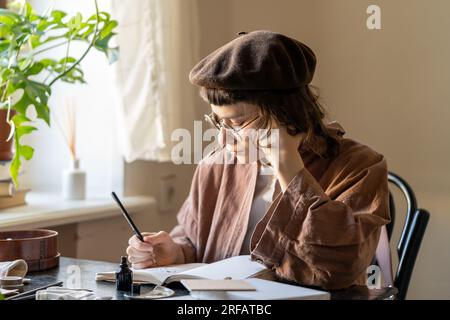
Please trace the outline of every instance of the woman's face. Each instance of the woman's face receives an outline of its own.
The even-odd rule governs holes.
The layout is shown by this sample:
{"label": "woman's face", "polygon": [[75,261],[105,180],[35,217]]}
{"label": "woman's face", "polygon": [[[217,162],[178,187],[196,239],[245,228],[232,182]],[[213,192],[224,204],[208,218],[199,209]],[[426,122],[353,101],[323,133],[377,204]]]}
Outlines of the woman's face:
{"label": "woman's face", "polygon": [[[255,132],[257,122],[259,115],[259,107],[251,104],[240,103],[238,104],[222,106],[211,105],[212,111],[215,115],[217,121],[227,127],[231,127],[234,129],[229,129],[221,128],[218,139],[218,142],[230,152],[237,156],[240,162],[248,162],[249,147],[253,132]],[[235,139],[237,134],[240,139]]]}

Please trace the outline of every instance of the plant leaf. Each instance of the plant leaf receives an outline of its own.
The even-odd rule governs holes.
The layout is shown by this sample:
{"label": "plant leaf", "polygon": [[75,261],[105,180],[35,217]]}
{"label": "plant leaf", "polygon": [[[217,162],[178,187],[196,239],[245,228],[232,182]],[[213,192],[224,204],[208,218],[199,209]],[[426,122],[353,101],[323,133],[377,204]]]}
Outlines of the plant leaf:
{"label": "plant leaf", "polygon": [[45,58],[39,61],[44,67],[50,67],[54,66],[58,63],[55,59]]}
{"label": "plant leaf", "polygon": [[51,93],[51,88],[43,84],[30,80],[26,80],[27,85],[25,87],[25,93],[33,103],[37,113],[37,117],[44,120],[50,127],[50,113],[48,105],[47,106],[48,99]]}
{"label": "plant leaf", "polygon": [[21,20],[21,16],[19,14],[15,13],[10,10],[6,9],[0,9],[0,23],[7,25],[13,25],[20,21]]}
{"label": "plant leaf", "polygon": [[22,145],[20,141],[23,136],[29,134],[38,128],[28,125],[21,125],[26,121],[30,121],[25,115],[15,114],[12,120],[16,128],[14,134],[14,139],[15,151],[13,159],[10,166],[10,174],[14,183],[15,187],[18,188],[18,176],[21,165],[21,157],[26,158],[24,159],[29,160],[33,157],[34,149],[30,146],[26,145]]}
{"label": "plant leaf", "polygon": [[94,45],[95,48],[100,51],[104,53],[107,57],[110,64],[118,60],[119,56],[119,47],[110,48],[109,46],[109,42],[111,38],[116,34],[112,32],[108,34],[105,38],[97,40]]}
{"label": "plant leaf", "polygon": [[26,70],[26,74],[30,75],[34,75],[38,74],[43,70],[44,66],[42,63],[38,62],[36,62],[30,67]]}
{"label": "plant leaf", "polygon": [[29,38],[29,42],[32,49],[33,49],[39,46],[40,45],[41,45],[40,39],[40,35],[34,34],[32,34]]}
{"label": "plant leaf", "polygon": [[50,127],[50,113],[48,105],[48,99],[51,93],[51,88],[44,84],[31,80],[25,79],[22,77],[16,85],[14,89],[23,89],[24,91],[21,97],[12,107],[18,112],[25,115],[27,110],[30,105],[34,105],[38,118],[43,119]]}
{"label": "plant leaf", "polygon": [[33,9],[30,3],[26,2],[25,4],[26,8],[25,6],[26,11],[25,14],[26,18],[28,18],[29,19],[33,11]]}
{"label": "plant leaf", "polygon": [[82,21],[82,17],[81,13],[77,13],[76,15],[69,20],[67,24],[68,28],[72,29],[73,30],[79,29],[81,26]]}
{"label": "plant leaf", "polygon": [[10,26],[9,26],[5,24],[0,24],[0,37],[3,38],[8,38],[13,34],[11,30]]}
{"label": "plant leaf", "polygon": [[25,145],[20,145],[22,144],[16,142],[15,145],[15,151],[13,159],[10,166],[10,174],[13,181],[16,189],[18,189],[18,177],[21,165],[22,164],[20,158],[23,156],[26,160],[30,160],[33,156],[34,152],[34,150],[31,146]]}
{"label": "plant leaf", "polygon": [[110,35],[113,30],[118,24],[118,22],[114,20],[112,20],[107,23],[100,32],[99,37],[100,41],[101,40]]}
{"label": "plant leaf", "polygon": [[33,156],[34,150],[31,146],[25,145],[21,145],[21,156],[23,156],[26,160],[30,160]]}
{"label": "plant leaf", "polygon": [[52,18],[53,16],[53,21],[57,22],[61,22],[61,20],[68,14],[64,12],[59,10],[53,10],[51,13]]}
{"label": "plant leaf", "polygon": [[119,47],[115,47],[113,48],[108,48],[106,51],[107,59],[108,57],[109,64],[111,64],[115,62],[119,59],[120,54]]}
{"label": "plant leaf", "polygon": [[24,91],[20,99],[14,104],[12,108],[18,112],[22,114],[26,114],[28,107],[33,104],[33,102],[25,92],[26,91]]}
{"label": "plant leaf", "polygon": [[22,114],[17,114],[19,113],[15,114],[12,120],[14,124],[20,126],[22,123],[27,122],[31,122],[31,120],[29,118]]}

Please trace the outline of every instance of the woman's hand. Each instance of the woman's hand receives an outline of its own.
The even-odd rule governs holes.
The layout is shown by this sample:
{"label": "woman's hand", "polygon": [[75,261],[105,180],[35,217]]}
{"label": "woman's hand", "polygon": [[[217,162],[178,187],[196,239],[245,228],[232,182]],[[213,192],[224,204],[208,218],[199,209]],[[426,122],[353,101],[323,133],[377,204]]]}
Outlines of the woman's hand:
{"label": "woman's hand", "polygon": [[129,245],[126,251],[128,255],[128,260],[132,263],[132,267],[137,269],[174,264],[179,264],[184,263],[184,255],[180,246],[174,242],[171,236],[166,231],[161,231],[157,233],[142,233],[145,242],[140,241],[135,235],[129,239]]}
{"label": "woman's hand", "polygon": [[268,161],[274,170],[282,190],[285,191],[290,182],[304,166],[304,163],[298,150],[301,143],[304,138],[304,134],[298,134],[293,136],[288,133],[286,127],[280,126],[274,121],[272,121],[271,137],[259,143],[260,149],[265,155]]}

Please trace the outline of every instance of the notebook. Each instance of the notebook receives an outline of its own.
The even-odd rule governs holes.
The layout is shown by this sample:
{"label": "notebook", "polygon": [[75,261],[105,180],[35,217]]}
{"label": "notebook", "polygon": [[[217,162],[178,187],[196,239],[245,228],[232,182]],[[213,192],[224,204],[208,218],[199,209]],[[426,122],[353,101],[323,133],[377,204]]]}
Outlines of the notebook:
{"label": "notebook", "polygon": [[201,289],[199,290],[190,290],[190,295],[192,299],[207,300],[330,300],[330,293],[324,291],[316,290],[299,286],[261,279],[253,278],[251,279],[247,279],[244,281],[255,289],[251,291],[249,290],[230,291],[224,290],[213,291]]}
{"label": "notebook", "polygon": [[[209,279],[213,280],[232,279],[245,279],[255,277],[271,278],[273,273],[262,264],[251,260],[249,255],[242,255],[229,258],[216,262],[208,264],[202,263],[195,263],[175,265],[143,269],[132,269],[133,273],[133,282],[140,283],[146,283],[158,285],[164,285],[174,282],[178,282],[184,279]],[[95,279],[98,281],[115,281],[115,270],[108,272],[101,272],[97,273]]]}
{"label": "notebook", "polygon": [[249,283],[245,280],[221,280],[199,279],[182,279],[181,282],[185,288],[192,292],[193,291],[255,291],[256,289]]}

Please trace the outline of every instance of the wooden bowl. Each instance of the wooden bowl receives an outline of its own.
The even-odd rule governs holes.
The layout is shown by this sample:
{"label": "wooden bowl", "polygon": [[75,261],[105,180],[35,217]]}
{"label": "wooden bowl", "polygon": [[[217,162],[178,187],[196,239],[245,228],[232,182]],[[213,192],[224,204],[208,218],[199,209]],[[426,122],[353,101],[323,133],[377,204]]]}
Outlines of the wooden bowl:
{"label": "wooden bowl", "polygon": [[12,261],[18,259],[22,259],[26,261],[28,265],[28,271],[40,271],[49,269],[59,265],[59,259],[60,255],[57,251],[57,240],[58,232],[52,230],[36,229],[34,230],[24,230],[0,232],[0,261]]}

